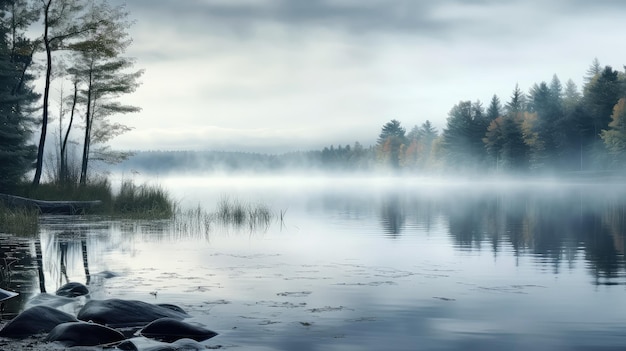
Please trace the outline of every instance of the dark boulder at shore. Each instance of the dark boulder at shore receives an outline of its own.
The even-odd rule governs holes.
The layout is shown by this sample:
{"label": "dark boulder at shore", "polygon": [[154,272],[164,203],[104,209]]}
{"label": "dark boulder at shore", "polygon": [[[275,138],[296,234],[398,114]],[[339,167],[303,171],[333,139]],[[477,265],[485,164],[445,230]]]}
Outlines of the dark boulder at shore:
{"label": "dark boulder at shore", "polygon": [[79,322],[74,316],[51,307],[42,305],[29,308],[18,315],[0,330],[0,337],[15,338],[24,338],[43,333],[48,333],[58,325],[62,323],[71,322]]}
{"label": "dark boulder at shore", "polygon": [[143,328],[139,333],[142,336],[153,339],[166,342],[173,342],[177,340],[185,338],[200,341],[206,340],[218,335],[216,332],[172,318],[161,318],[152,322]]}
{"label": "dark boulder at shore", "polygon": [[87,295],[89,294],[89,289],[84,284],[76,282],[70,282],[60,287],[55,293],[57,296],[70,297],[70,298],[75,297]]}
{"label": "dark boulder at shore", "polygon": [[123,334],[116,330],[99,324],[82,322],[79,321],[60,324],[50,331],[46,339],[49,342],[59,342],[68,347],[79,346],[90,346],[105,345],[123,341],[125,338]]}
{"label": "dark boulder at shore", "polygon": [[122,327],[143,326],[157,319],[166,317],[181,320],[190,316],[180,308],[165,307],[140,301],[134,300],[109,299],[107,300],[92,300],[86,303],[84,307],[78,312],[77,319],[84,321],[92,321],[99,324],[115,327]]}

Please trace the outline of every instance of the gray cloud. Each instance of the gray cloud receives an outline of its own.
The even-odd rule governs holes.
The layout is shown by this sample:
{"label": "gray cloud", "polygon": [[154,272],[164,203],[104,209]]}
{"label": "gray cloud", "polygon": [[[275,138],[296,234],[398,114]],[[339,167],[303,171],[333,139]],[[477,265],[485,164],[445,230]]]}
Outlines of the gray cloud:
{"label": "gray cloud", "polygon": [[277,26],[290,33],[295,41],[302,40],[298,33],[321,30],[331,31],[348,36],[406,36],[431,41],[450,43],[470,40],[491,45],[516,45],[520,42],[547,35],[562,22],[577,18],[583,19],[582,23],[590,18],[608,14],[626,14],[626,5],[623,1],[601,0],[596,1],[576,0],[557,0],[548,2],[539,0],[369,0],[188,0],[181,1],[168,0],[133,0],[127,2],[131,13],[142,21],[153,22],[145,25],[158,26],[175,26],[180,33],[189,33],[227,36],[242,40],[259,37],[258,27]]}
{"label": "gray cloud", "polygon": [[322,28],[340,31],[355,35],[401,33],[409,34],[422,33],[434,38],[447,39],[460,28],[477,28],[485,23],[480,18],[457,16],[453,19],[437,17],[437,13],[443,4],[455,6],[461,11],[468,6],[478,6],[487,8],[491,2],[478,0],[470,1],[425,1],[403,0],[386,1],[374,0],[369,1],[363,0],[338,1],[324,0],[282,0],[245,2],[229,1],[207,1],[187,0],[183,1],[161,0],[134,0],[128,4],[131,11],[139,16],[143,13],[158,14],[165,21],[177,21],[181,27],[198,25],[215,28],[241,35],[252,35],[256,25],[275,24],[286,26],[295,31],[316,28]]}
{"label": "gray cloud", "polygon": [[[602,63],[621,67],[624,54],[620,45],[626,7],[617,1],[553,0],[322,0],[127,0],[130,17],[138,20],[131,29],[134,42],[129,52],[146,71],[141,88],[131,97],[144,111],[132,123],[136,130],[116,140],[129,147],[141,137],[143,148],[155,138],[161,144],[238,149],[232,143],[250,148],[305,144],[369,142],[385,122],[392,118],[399,119],[408,127],[428,119],[441,129],[452,105],[463,99],[488,101],[495,92],[505,101],[517,82],[524,90],[536,82],[550,79],[555,72],[563,80],[580,78],[595,55]],[[282,132],[277,134],[249,133],[262,128]],[[220,128],[217,134],[201,129],[197,127]],[[327,131],[336,129],[344,134],[329,136]]]}

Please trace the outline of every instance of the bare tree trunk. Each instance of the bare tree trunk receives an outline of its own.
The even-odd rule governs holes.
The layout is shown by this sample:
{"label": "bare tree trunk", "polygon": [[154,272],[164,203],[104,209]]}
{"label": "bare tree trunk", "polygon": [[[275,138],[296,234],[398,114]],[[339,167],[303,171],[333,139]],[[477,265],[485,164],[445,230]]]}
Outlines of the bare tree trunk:
{"label": "bare tree trunk", "polygon": [[92,100],[92,87],[93,89],[92,80],[93,77],[92,72],[90,72],[87,93],[87,102],[86,100],[87,109],[85,117],[86,124],[85,127],[85,132],[83,150],[81,169],[80,181],[80,185],[86,185],[87,181],[87,176],[89,153],[91,137],[91,132],[93,119]]}
{"label": "bare tree trunk", "polygon": [[44,92],[43,101],[43,111],[41,132],[38,149],[35,173],[33,181],[33,185],[39,185],[42,172],[45,143],[47,130],[48,118],[48,111],[49,93],[51,81],[52,65],[52,58],[50,40],[48,35],[49,33],[49,13],[52,0],[48,0],[45,4],[44,13],[44,35],[43,39],[46,53],[46,65],[47,63],[46,71]]}
{"label": "bare tree trunk", "polygon": [[77,103],[78,91],[77,87],[78,83],[75,79],[74,84],[74,94],[72,102],[72,106],[71,110],[70,119],[62,144],[61,149],[61,159],[62,177],[63,175],[62,181],[67,184],[69,174],[68,170],[67,159],[67,145],[70,133],[74,118],[75,110]]}

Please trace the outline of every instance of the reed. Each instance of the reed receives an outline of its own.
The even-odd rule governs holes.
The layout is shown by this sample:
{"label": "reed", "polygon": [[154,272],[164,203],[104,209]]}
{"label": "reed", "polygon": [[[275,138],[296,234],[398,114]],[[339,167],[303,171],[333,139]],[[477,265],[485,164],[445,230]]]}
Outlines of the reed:
{"label": "reed", "polygon": [[258,204],[243,203],[235,199],[225,198],[218,202],[216,214],[217,219],[223,224],[238,226],[248,225],[251,229],[256,229],[260,227],[268,227],[274,218],[274,214],[266,205]]}
{"label": "reed", "polygon": [[113,213],[120,216],[147,219],[161,219],[172,218],[176,209],[176,204],[171,198],[168,192],[160,186],[150,185],[137,185],[130,181],[123,181],[121,185],[119,193],[113,198]]}

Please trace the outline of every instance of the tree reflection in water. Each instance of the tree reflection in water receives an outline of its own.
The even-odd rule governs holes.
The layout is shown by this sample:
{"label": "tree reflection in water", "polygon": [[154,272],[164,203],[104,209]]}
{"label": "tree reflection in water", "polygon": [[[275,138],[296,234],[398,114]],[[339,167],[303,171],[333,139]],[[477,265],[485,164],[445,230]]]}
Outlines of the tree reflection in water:
{"label": "tree reflection in water", "polygon": [[[462,193],[415,193],[405,196],[411,200],[405,200],[397,194],[385,198],[380,204],[380,224],[385,233],[396,239],[405,228],[406,221],[416,222],[421,231],[432,224],[439,215],[446,220],[448,232],[458,250],[483,250],[486,244],[496,257],[502,249],[512,250],[516,256],[531,255],[541,264],[548,264],[555,273],[559,273],[564,262],[571,268],[578,255],[583,255],[594,278],[594,284],[626,284],[625,242],[626,224],[626,198],[618,195],[598,194],[593,190],[584,187],[557,191],[529,191],[525,189],[489,192],[479,191],[469,191]],[[407,229],[405,234],[411,234]]]}
{"label": "tree reflection in water", "polygon": [[384,232],[391,238],[396,238],[400,236],[401,232],[404,228],[406,220],[405,209],[398,194],[393,193],[383,199],[381,206],[380,217]]}

